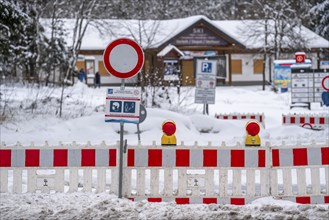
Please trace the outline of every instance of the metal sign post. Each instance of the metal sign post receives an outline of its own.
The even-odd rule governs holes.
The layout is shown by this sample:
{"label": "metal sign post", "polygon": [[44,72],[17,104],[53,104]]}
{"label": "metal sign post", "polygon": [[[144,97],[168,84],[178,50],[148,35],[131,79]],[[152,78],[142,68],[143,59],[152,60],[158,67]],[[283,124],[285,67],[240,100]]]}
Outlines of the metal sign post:
{"label": "metal sign post", "polygon": [[[119,163],[119,188],[118,197],[121,198],[122,198],[122,192],[123,168],[123,158],[124,140],[124,122],[121,121],[120,124],[120,147],[119,152],[120,156]],[[121,88],[120,88],[122,92],[124,91],[125,83],[125,79],[122,79],[121,82]]]}
{"label": "metal sign post", "polygon": [[103,58],[104,66],[109,73],[121,79],[121,87],[119,91],[117,88],[109,88],[107,92],[105,114],[105,122],[119,122],[120,124],[119,171],[118,197],[122,199],[123,185],[123,158],[126,145],[126,140],[124,143],[124,123],[139,123],[139,113],[141,94],[140,88],[133,88],[125,89],[125,79],[135,76],[141,69],[144,63],[144,54],[142,48],[135,41],[125,38],[121,38],[110,42],[104,51]]}

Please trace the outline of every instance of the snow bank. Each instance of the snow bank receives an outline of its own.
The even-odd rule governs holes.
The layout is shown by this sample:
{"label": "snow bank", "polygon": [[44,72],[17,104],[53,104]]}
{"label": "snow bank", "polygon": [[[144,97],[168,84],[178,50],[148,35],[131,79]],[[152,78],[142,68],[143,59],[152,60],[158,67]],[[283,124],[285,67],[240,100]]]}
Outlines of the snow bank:
{"label": "snow bank", "polygon": [[268,197],[256,200],[250,205],[240,206],[214,204],[206,205],[176,205],[173,203],[149,203],[145,201],[133,202],[126,199],[118,199],[115,195],[104,193],[100,194],[86,193],[79,193],[65,194],[58,193],[54,194],[1,194],[0,207],[1,219],[79,219],[145,219],[149,220],[172,219],[268,219],[327,219],[329,212],[329,205],[301,205],[286,201],[278,200]]}

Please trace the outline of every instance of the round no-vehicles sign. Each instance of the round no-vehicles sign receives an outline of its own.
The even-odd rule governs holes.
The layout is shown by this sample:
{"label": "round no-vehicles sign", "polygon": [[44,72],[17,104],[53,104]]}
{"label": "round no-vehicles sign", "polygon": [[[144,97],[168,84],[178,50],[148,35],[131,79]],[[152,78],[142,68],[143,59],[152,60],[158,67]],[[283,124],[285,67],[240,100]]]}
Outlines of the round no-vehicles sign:
{"label": "round no-vehicles sign", "polygon": [[140,71],[143,66],[144,62],[144,54],[142,49],[139,44],[132,40],[127,38],[120,38],[115,40],[108,44],[108,45],[104,51],[103,58],[104,66],[109,73],[119,78],[129,78],[135,75]]}

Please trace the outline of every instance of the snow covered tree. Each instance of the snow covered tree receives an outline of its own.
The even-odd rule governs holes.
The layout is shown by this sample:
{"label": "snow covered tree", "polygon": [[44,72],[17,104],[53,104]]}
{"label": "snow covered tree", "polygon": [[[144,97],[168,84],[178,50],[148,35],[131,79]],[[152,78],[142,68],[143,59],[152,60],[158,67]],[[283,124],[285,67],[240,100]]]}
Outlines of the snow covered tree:
{"label": "snow covered tree", "polygon": [[320,3],[311,8],[310,12],[312,16],[312,19],[315,25],[315,32],[328,40],[329,40],[329,0],[324,0]]}

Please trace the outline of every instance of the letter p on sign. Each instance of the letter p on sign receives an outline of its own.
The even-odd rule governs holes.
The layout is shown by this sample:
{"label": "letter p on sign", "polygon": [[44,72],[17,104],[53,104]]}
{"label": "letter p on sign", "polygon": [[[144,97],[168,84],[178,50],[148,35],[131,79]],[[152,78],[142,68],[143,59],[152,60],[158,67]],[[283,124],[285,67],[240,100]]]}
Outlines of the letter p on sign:
{"label": "letter p on sign", "polygon": [[201,72],[211,73],[212,71],[212,63],[208,62],[202,62],[201,67],[201,69],[202,67]]}

